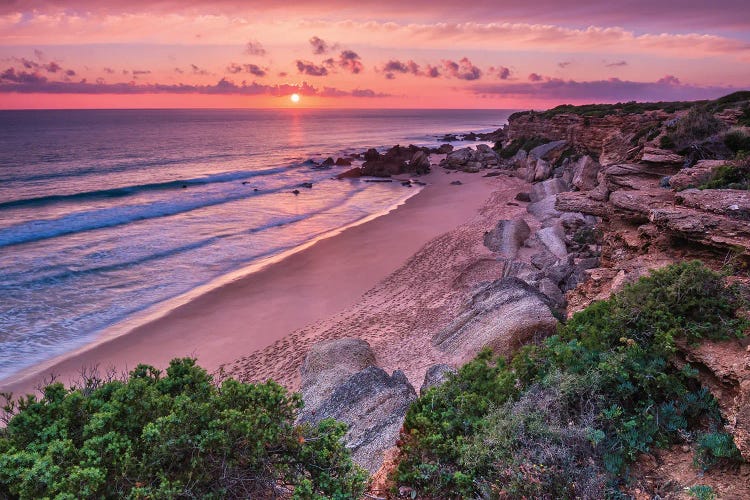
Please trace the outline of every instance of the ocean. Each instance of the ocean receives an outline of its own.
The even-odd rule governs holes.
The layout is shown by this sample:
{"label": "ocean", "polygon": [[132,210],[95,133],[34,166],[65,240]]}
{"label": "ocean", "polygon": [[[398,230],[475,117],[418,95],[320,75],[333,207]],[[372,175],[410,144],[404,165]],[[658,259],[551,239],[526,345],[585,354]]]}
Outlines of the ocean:
{"label": "ocean", "polygon": [[[292,110],[80,110],[0,111],[0,379],[87,344],[107,329],[169,304],[197,289],[252,270],[268,259],[277,258],[341,228],[389,211],[418,191],[395,183],[368,183],[358,179],[336,180],[331,178],[349,166],[318,170],[305,161],[341,157],[373,147],[383,150],[395,144],[435,146],[443,133],[488,132],[506,123],[510,110]],[[297,187],[304,182],[314,183],[312,189]]]}

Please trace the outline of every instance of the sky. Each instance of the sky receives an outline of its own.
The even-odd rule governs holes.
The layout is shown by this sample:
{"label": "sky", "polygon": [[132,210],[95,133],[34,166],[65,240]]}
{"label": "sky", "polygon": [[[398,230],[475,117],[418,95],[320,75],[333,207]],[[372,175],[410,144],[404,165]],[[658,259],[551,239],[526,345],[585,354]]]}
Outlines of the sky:
{"label": "sky", "polygon": [[[561,104],[611,102],[707,99],[750,87],[750,8],[745,0],[471,0],[353,0],[0,0],[0,109],[50,108],[321,107],[344,108],[545,108]],[[289,100],[292,93],[302,96],[298,104]]]}

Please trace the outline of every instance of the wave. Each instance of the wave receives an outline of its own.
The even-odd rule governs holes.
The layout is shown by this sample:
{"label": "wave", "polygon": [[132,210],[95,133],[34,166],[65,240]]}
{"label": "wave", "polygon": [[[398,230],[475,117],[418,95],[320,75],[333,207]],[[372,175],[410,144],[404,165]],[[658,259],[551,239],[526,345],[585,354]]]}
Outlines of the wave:
{"label": "wave", "polygon": [[295,188],[299,183],[293,183],[271,189],[263,189],[256,191],[239,190],[235,192],[222,192],[196,196],[179,203],[169,200],[133,205],[119,206],[89,211],[77,212],[55,219],[36,220],[0,229],[0,247],[15,245],[43,240],[60,236],[122,225],[144,220],[166,217],[257,196],[276,193]]}
{"label": "wave", "polygon": [[186,186],[192,186],[235,181],[279,173],[289,170],[289,166],[268,169],[251,171],[227,172],[197,178],[126,186],[114,188],[89,191],[64,195],[51,195],[0,202],[0,209],[13,208],[28,206],[40,206],[55,203],[90,199],[126,197],[137,193],[151,191],[181,189]]}

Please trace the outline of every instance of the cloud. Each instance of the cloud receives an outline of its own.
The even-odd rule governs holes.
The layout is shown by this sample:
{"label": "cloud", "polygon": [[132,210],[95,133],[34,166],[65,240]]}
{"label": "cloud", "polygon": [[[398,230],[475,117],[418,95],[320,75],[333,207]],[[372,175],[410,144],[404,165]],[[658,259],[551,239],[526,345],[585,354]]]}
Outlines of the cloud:
{"label": "cloud", "polygon": [[607,63],[605,61],[605,66],[608,67],[621,67],[626,66],[628,65],[627,61],[623,60],[618,60],[620,61],[616,61]]}
{"label": "cloud", "polygon": [[730,86],[702,86],[682,84],[679,79],[670,74],[654,82],[643,82],[629,81],[612,78],[606,80],[586,81],[565,80],[554,78],[542,77],[542,81],[495,84],[477,84],[471,88],[471,92],[478,95],[526,98],[531,97],[555,101],[561,103],[572,101],[581,102],[625,102],[634,100],[643,101],[666,101],[712,99],[739,90]]}
{"label": "cloud", "polygon": [[557,66],[564,69],[565,68],[573,64],[573,62],[571,61],[562,61],[558,63]]}
{"label": "cloud", "polygon": [[151,74],[151,71],[149,70],[132,70],[131,72],[134,77],[137,78],[138,76],[147,75]]}
{"label": "cloud", "polygon": [[297,60],[295,63],[299,73],[304,74],[311,76],[326,76],[328,72],[327,68],[323,66],[318,66],[313,63],[309,61]]}
{"label": "cloud", "polygon": [[201,68],[194,64],[191,64],[190,66],[193,74],[198,75],[205,76],[211,74],[206,70]]}
{"label": "cloud", "polygon": [[496,75],[498,79],[505,80],[509,79],[512,73],[509,67],[501,66],[496,67],[492,66],[488,69],[488,73]]}
{"label": "cloud", "polygon": [[258,77],[263,77],[267,75],[267,70],[262,68],[255,64],[246,64],[242,65],[235,63],[231,63],[226,69],[227,72],[233,74],[244,72],[251,74]]}
{"label": "cloud", "polygon": [[246,55],[261,56],[265,55],[266,51],[262,44],[256,40],[252,40],[246,43],[244,52]]}
{"label": "cloud", "polygon": [[350,50],[344,50],[340,53],[338,63],[339,67],[351,73],[355,74],[359,74],[363,69],[363,65],[360,56],[356,53]]}
{"label": "cloud", "polygon": [[443,60],[443,67],[446,74],[454,78],[471,81],[480,79],[482,76],[482,71],[477,66],[473,65],[467,57],[464,57],[457,62],[450,60]]}
{"label": "cloud", "polygon": [[326,54],[331,48],[324,40],[314,35],[309,41],[310,45],[311,45],[313,50],[313,54],[317,55]]}
{"label": "cloud", "polygon": [[376,68],[376,71],[383,73],[386,79],[393,80],[396,74],[411,74],[409,75],[431,78],[437,78],[441,76],[440,69],[436,66],[428,64],[423,67],[414,61],[413,60],[403,61],[392,59]]}
{"label": "cloud", "polygon": [[115,70],[109,67],[105,67],[104,69],[103,67],[103,71],[108,74],[114,74],[115,72]]}
{"label": "cloud", "polygon": [[385,97],[389,94],[378,93],[370,89],[356,89],[348,91],[327,87],[320,90],[305,82],[300,85],[281,84],[267,85],[254,82],[249,84],[244,81],[238,84],[225,78],[212,85],[176,84],[161,84],[157,83],[139,84],[134,82],[106,84],[103,79],[99,79],[93,84],[84,79],[78,82],[50,81],[47,77],[24,71],[18,72],[12,67],[0,72],[0,93],[17,93],[80,94],[123,94],[127,95],[138,94],[195,94],[218,95],[262,95],[283,96],[296,93],[308,96],[333,97],[352,97],[369,98]]}
{"label": "cloud", "polygon": [[528,80],[531,82],[538,82],[543,80],[545,78],[541,75],[536,73],[532,73],[528,76]]}

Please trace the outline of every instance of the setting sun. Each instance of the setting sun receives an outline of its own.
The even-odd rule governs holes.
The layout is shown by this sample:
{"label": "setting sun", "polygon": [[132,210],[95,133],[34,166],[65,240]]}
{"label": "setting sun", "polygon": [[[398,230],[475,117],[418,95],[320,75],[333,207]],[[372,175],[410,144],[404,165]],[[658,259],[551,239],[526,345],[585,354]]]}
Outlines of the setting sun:
{"label": "setting sun", "polygon": [[296,93],[295,93],[291,95],[290,98],[293,103],[298,103],[300,100],[300,95]]}

